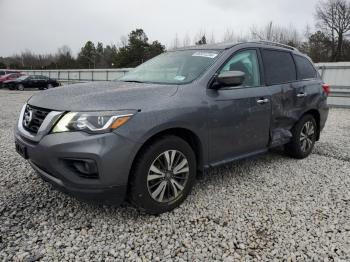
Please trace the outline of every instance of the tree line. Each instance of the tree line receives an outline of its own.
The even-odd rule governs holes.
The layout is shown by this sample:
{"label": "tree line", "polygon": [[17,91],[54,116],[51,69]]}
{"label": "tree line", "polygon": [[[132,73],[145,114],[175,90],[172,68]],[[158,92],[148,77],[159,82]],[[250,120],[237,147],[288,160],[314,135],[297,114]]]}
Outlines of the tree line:
{"label": "tree line", "polygon": [[[252,26],[247,34],[235,34],[234,30],[227,29],[220,41],[216,41],[214,31],[210,34],[200,31],[193,39],[187,34],[181,40],[177,33],[171,45],[168,49],[174,49],[191,45],[195,45],[212,44],[218,42],[241,42],[253,39],[272,41],[290,45],[297,48],[302,52],[310,56],[314,62],[325,62],[350,61],[350,2],[346,0],[327,0],[318,2],[315,12],[315,26],[316,30],[312,32],[307,25],[304,32],[300,32],[291,26],[286,27],[275,24],[271,22],[264,26]],[[78,54],[74,56],[71,49],[67,46],[63,46],[54,54],[42,55],[32,53],[29,49],[20,54],[7,57],[0,57],[0,68],[25,69],[39,69],[112,68],[117,68],[134,67],[157,55],[162,53],[166,50],[165,46],[158,41],[154,41],[150,42],[146,34],[143,29],[136,29],[131,32],[127,38],[122,38],[121,44],[118,47],[114,44],[104,46],[101,42],[95,44],[91,41],[87,41]]]}

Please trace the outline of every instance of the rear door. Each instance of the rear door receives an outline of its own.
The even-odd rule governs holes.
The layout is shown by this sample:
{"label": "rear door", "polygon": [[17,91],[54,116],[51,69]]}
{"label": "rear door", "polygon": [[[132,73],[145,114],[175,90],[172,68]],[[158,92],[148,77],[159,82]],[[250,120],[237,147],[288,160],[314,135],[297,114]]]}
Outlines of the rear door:
{"label": "rear door", "polygon": [[319,100],[320,93],[322,92],[322,80],[318,76],[317,72],[312,64],[306,57],[299,55],[294,54],[294,58],[297,69],[297,73],[298,81],[293,85],[296,90],[296,100],[295,107],[302,113],[309,108],[318,108],[318,105],[316,104]]}
{"label": "rear door", "polygon": [[37,87],[42,88],[43,88],[47,87],[48,82],[48,78],[44,76],[37,76],[37,81],[38,79],[37,86]]}
{"label": "rear door", "polygon": [[286,50],[278,49],[262,49],[261,51],[264,67],[266,84],[271,93],[272,114],[271,127],[271,145],[276,146],[288,142],[292,135],[290,131],[299,117],[301,108],[297,106],[297,96],[300,90],[296,89],[295,86],[297,82],[297,73],[292,53]]}
{"label": "rear door", "polygon": [[223,66],[220,72],[225,71],[241,71],[245,73],[246,79],[242,86],[217,89],[207,89],[208,99],[212,101],[209,114],[209,126],[210,160],[213,164],[224,162],[255,152],[266,149],[269,139],[270,118],[271,110],[270,97],[268,89],[262,83],[260,63],[259,50],[253,48],[239,51],[232,56]]}

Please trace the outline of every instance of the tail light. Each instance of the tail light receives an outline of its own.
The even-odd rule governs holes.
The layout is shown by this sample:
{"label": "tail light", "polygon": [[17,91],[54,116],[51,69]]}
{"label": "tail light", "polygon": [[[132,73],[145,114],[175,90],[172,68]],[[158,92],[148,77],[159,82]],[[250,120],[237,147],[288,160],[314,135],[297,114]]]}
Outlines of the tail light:
{"label": "tail light", "polygon": [[324,92],[328,95],[330,94],[330,86],[327,84],[323,84],[322,87]]}

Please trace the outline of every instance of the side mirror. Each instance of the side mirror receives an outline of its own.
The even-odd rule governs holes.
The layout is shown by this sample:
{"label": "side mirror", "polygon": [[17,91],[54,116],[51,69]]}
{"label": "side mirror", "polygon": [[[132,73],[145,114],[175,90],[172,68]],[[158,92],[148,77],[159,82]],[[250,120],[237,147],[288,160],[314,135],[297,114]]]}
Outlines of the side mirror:
{"label": "side mirror", "polygon": [[241,71],[228,71],[220,73],[216,78],[216,81],[219,86],[221,87],[238,86],[242,85],[245,79],[245,73]]}

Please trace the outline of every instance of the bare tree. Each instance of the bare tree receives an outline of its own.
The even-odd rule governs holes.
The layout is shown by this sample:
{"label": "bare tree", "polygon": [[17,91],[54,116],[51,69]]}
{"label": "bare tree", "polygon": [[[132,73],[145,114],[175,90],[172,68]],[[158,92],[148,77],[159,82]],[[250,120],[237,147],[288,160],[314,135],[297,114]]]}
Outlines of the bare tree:
{"label": "bare tree", "polygon": [[260,27],[253,25],[250,30],[251,31],[251,35],[253,39],[265,40],[269,41],[278,42],[285,44],[291,45],[297,47],[299,47],[302,41],[302,38],[298,31],[291,25],[288,27],[284,27],[272,24],[274,23],[270,21],[267,25]]}
{"label": "bare tree", "polygon": [[177,33],[176,32],[175,39],[174,37],[172,48],[175,49],[179,48],[180,46],[180,41]]}
{"label": "bare tree", "polygon": [[226,29],[226,30],[223,37],[223,42],[234,42],[236,41],[236,37],[234,31],[231,29]]}
{"label": "bare tree", "polygon": [[191,39],[188,34],[186,34],[183,40],[183,45],[184,47],[192,45],[191,44]]}
{"label": "bare tree", "polygon": [[216,43],[215,38],[214,32],[212,31],[209,40],[208,38],[208,43],[211,44],[215,44]]}
{"label": "bare tree", "polygon": [[350,31],[350,2],[346,0],[327,0],[325,1],[320,1],[316,8],[316,17],[318,21],[318,25],[320,29],[324,31],[330,38],[332,42],[332,61],[339,61],[342,57],[343,49],[343,45],[344,35]]}

